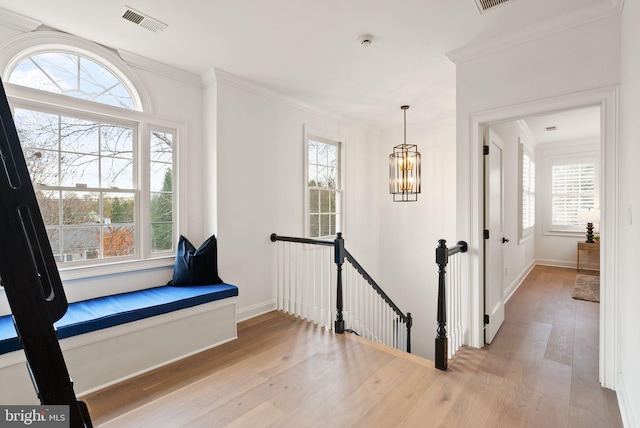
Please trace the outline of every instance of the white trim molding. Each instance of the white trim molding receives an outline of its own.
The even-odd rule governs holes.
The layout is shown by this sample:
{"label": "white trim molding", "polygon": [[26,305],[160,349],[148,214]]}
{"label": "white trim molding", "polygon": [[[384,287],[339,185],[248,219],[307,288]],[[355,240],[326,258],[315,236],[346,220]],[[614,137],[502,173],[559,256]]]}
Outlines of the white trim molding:
{"label": "white trim molding", "polygon": [[237,322],[241,322],[258,316],[275,310],[277,309],[276,298],[268,301],[264,302],[237,310]]}
{"label": "white trim molding", "polygon": [[600,150],[602,219],[601,220],[601,276],[602,280],[600,314],[599,381],[605,387],[615,390],[619,348],[617,314],[617,247],[618,229],[616,220],[618,216],[618,181],[617,176],[618,154],[618,134],[617,130],[619,87],[613,86],[515,105],[471,114],[467,120],[469,134],[467,142],[469,155],[469,174],[467,183],[463,183],[463,191],[469,198],[470,213],[468,222],[470,256],[468,265],[470,332],[469,345],[479,348],[484,345],[483,334],[483,310],[484,298],[483,285],[481,280],[484,276],[482,230],[484,221],[483,217],[482,162],[483,128],[491,123],[516,119],[537,114],[589,106],[601,106],[601,131]]}
{"label": "white trim molding", "polygon": [[0,45],[0,70],[4,76],[15,66],[16,62],[39,51],[54,50],[68,51],[84,55],[105,67],[127,85],[135,90],[132,94],[141,111],[152,114],[152,104],[143,84],[120,57],[111,50],[97,44],[72,35],[55,31],[37,31],[11,38]]}
{"label": "white trim molding", "polygon": [[23,32],[27,33],[35,30],[43,24],[41,22],[33,19],[2,8],[0,8],[0,25],[9,28]]}
{"label": "white trim molding", "polygon": [[166,64],[155,61],[150,59],[124,50],[118,49],[117,52],[121,59],[128,65],[135,68],[154,73],[173,80],[178,81],[197,87],[202,87],[202,81],[198,75],[182,70]]}
{"label": "white trim molding", "polygon": [[[214,69],[215,80],[218,84],[222,83],[275,101],[280,102],[286,105],[324,117],[328,119],[339,121],[344,119],[333,114],[283,95],[262,86],[258,83],[249,80],[225,71],[218,69]],[[210,71],[203,73],[202,78],[203,84],[206,86],[214,81],[213,75]]]}
{"label": "white trim molding", "polygon": [[618,14],[622,11],[623,0],[611,0],[607,2],[600,1],[574,11],[519,29],[508,34],[473,43],[446,53],[447,57],[456,65],[507,48],[520,45],[536,39]]}

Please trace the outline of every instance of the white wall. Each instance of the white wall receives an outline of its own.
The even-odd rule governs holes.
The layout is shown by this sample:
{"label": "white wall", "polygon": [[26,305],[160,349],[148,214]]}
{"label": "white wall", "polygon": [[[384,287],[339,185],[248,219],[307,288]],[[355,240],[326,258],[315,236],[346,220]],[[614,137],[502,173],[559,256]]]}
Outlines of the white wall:
{"label": "white wall", "polygon": [[637,187],[640,182],[640,169],[637,164],[640,157],[640,146],[638,142],[640,131],[640,43],[640,4],[636,1],[625,1],[622,23],[622,82],[620,106],[620,136],[619,155],[620,204],[618,222],[619,227],[618,294],[620,337],[620,359],[618,389],[618,397],[626,427],[640,427],[640,364],[640,343],[638,331],[640,324],[640,289],[638,277],[638,262],[640,258],[640,192]]}
{"label": "white wall", "polygon": [[[471,165],[472,151],[479,149],[470,145],[472,134],[479,131],[470,128],[472,116],[485,112],[508,119],[510,106],[542,101],[554,97],[615,85],[619,83],[619,33],[620,19],[614,16],[551,34],[547,36],[493,52],[457,64],[457,147],[458,194],[457,226],[459,236],[470,235],[474,231],[470,224],[477,222],[477,201],[471,201],[472,190],[469,181],[477,181],[469,176],[479,165]],[[480,244],[479,236],[472,236],[476,246]],[[481,184],[473,183],[474,188],[479,188]]]}
{"label": "white wall", "polygon": [[[528,149],[534,154],[533,147],[534,142],[527,127],[520,121],[510,121],[490,126],[501,137],[505,146],[503,152],[504,172],[504,236],[510,240],[504,246],[504,265],[505,269],[504,288],[504,298],[507,299],[514,292],[531,268],[535,257],[535,251],[536,237],[532,235],[520,241],[519,236],[519,218],[520,172],[519,168],[520,162],[519,158],[520,154],[519,147],[520,141],[524,141]],[[539,169],[535,168],[537,174]]]}
{"label": "white wall", "polygon": [[[562,158],[570,162],[572,157],[597,157],[596,178],[600,178],[599,172],[600,142],[592,140],[551,143],[539,145],[536,154],[537,175],[536,180],[537,198],[536,256],[538,263],[557,266],[575,268],[577,260],[577,243],[586,241],[586,228],[580,233],[555,234],[548,231],[548,227],[550,212],[550,169],[553,159]],[[594,231],[599,230],[599,225],[595,225]],[[596,201],[596,207],[600,207],[600,201]],[[598,182],[597,187],[601,187]]]}
{"label": "white wall", "polygon": [[[413,313],[415,322],[413,335],[414,353],[432,359],[436,320],[437,271],[434,257],[438,239],[445,238],[454,243],[458,240],[455,233],[455,125],[453,121],[421,126],[415,130],[408,128],[408,140],[417,143],[423,157],[423,192],[417,203],[393,203],[388,192],[388,155],[402,137],[401,127],[381,135],[362,126],[340,120],[286,101],[251,88],[249,84],[222,74],[215,88],[217,117],[216,133],[218,178],[217,227],[219,242],[219,268],[221,277],[239,287],[238,318],[243,319],[275,307],[275,290],[273,264],[275,246],[269,240],[270,234],[303,236],[303,126],[308,125],[345,136],[345,242],[348,249],[403,311]],[[203,205],[211,209],[216,205],[209,194]]]}
{"label": "white wall", "polygon": [[304,126],[309,125],[331,133],[344,136],[345,204],[345,218],[343,229],[347,248],[373,276],[378,273],[378,214],[372,197],[371,167],[377,136],[359,125],[342,122],[338,119],[252,88],[247,82],[222,74],[217,83],[217,116],[206,120],[216,120],[217,170],[217,204],[211,201],[212,193],[205,196],[206,217],[212,216],[211,209],[216,205],[219,257],[219,272],[222,279],[239,287],[238,319],[244,319],[275,308],[274,256],[276,247],[269,239],[271,233],[288,236],[303,236],[304,180]]}
{"label": "white wall", "polygon": [[455,235],[455,194],[456,182],[455,159],[455,125],[453,120],[434,124],[413,124],[408,118],[407,131],[407,144],[417,144],[422,160],[422,191],[417,202],[394,202],[388,191],[388,158],[394,146],[402,142],[402,125],[395,129],[384,132],[380,139],[378,154],[375,161],[380,215],[380,274],[379,284],[403,312],[411,312],[414,319],[414,326],[412,330],[412,353],[434,360],[434,340],[436,335],[438,270],[435,260],[435,251],[439,239],[445,239],[450,247],[466,237]]}
{"label": "white wall", "polygon": [[[482,123],[513,119],[529,114],[544,113],[543,107],[563,109],[580,106],[581,102],[594,103],[593,99],[600,95],[606,104],[607,128],[603,128],[605,143],[610,150],[606,159],[613,179],[606,182],[614,189],[608,196],[610,213],[615,216],[615,164],[616,160],[615,119],[611,114],[616,108],[611,95],[620,81],[620,15],[611,16],[579,25],[572,25],[562,31],[547,32],[540,38],[510,44],[503,38],[501,47],[491,51],[480,51],[479,55],[452,56],[457,62],[457,171],[458,175],[457,210],[457,229],[459,237],[468,237],[471,245],[469,270],[470,296],[469,314],[476,327],[471,331],[470,343],[474,346],[482,346],[482,331],[483,299],[480,279],[483,274],[481,263],[482,259],[481,213],[482,197],[480,178],[481,164],[479,129]],[[613,385],[613,363],[607,360],[606,385]],[[612,251],[608,254],[614,254],[615,223],[611,222],[611,242]],[[614,308],[607,307],[607,316],[613,316]],[[605,327],[612,328],[615,322],[609,319]],[[615,291],[611,291],[608,303],[612,304]],[[610,350],[612,342],[600,348]],[[602,336],[612,341],[614,334]],[[613,265],[609,275],[614,279]],[[615,287],[615,281],[611,281],[611,287]]]}

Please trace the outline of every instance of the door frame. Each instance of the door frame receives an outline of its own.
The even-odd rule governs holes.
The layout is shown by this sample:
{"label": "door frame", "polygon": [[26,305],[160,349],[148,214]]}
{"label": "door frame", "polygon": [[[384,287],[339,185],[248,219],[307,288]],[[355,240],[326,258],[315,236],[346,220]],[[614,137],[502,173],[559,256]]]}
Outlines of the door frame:
{"label": "door frame", "polygon": [[601,242],[601,284],[599,359],[599,381],[605,387],[615,390],[617,369],[619,365],[619,328],[616,315],[617,299],[617,251],[618,185],[616,172],[618,163],[618,109],[619,87],[612,86],[516,105],[499,108],[471,114],[468,119],[468,135],[467,146],[458,151],[458,156],[468,155],[468,159],[459,159],[458,166],[466,163],[469,167],[468,181],[458,180],[458,194],[468,198],[469,213],[458,215],[457,235],[468,239],[470,251],[466,268],[469,287],[468,311],[469,317],[469,345],[478,348],[484,347],[483,315],[484,295],[483,287],[484,267],[483,231],[484,223],[483,205],[484,193],[482,188],[483,160],[482,148],[484,127],[496,122],[516,120],[526,116],[597,105],[601,108],[601,134],[600,138],[601,166],[602,217],[600,226],[602,235]]}

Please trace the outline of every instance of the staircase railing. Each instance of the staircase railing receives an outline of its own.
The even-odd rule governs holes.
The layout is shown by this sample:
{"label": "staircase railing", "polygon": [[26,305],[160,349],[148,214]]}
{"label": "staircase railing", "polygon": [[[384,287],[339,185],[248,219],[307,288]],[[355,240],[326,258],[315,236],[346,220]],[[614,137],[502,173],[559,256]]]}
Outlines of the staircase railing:
{"label": "staircase railing", "polygon": [[[351,332],[374,341],[399,349],[411,352],[411,330],[413,321],[410,313],[404,314],[349,252],[345,249],[343,235],[339,233],[334,241],[280,236],[274,233],[270,236],[272,242],[281,241],[276,257],[278,290],[277,305],[279,310],[321,325],[338,333]],[[332,259],[336,266],[336,272],[333,276],[328,261]],[[344,265],[345,259],[349,265]]]}
{"label": "staircase railing", "polygon": [[[448,360],[452,358],[461,346],[463,338],[462,309],[462,301],[461,294],[462,290],[461,269],[459,257],[454,255],[468,251],[468,246],[466,242],[460,241],[454,246],[447,248],[445,239],[441,239],[436,250],[436,262],[439,268],[437,314],[437,333],[435,341],[435,367],[441,370],[447,370]],[[447,336],[447,313],[450,314],[450,342]],[[450,273],[447,275],[446,266],[451,263]]]}

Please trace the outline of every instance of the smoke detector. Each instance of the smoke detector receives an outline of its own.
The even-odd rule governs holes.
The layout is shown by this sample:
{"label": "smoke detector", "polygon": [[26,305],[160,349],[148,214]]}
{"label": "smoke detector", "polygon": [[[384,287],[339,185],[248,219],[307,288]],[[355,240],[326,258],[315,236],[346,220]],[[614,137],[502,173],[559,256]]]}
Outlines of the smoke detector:
{"label": "smoke detector", "polygon": [[141,27],[154,32],[160,32],[169,26],[168,25],[160,21],[140,12],[133,9],[127,6],[122,9],[121,17]]}
{"label": "smoke detector", "polygon": [[371,35],[363,35],[358,38],[358,41],[361,45],[365,47],[369,47],[372,44],[373,40],[373,36]]}

